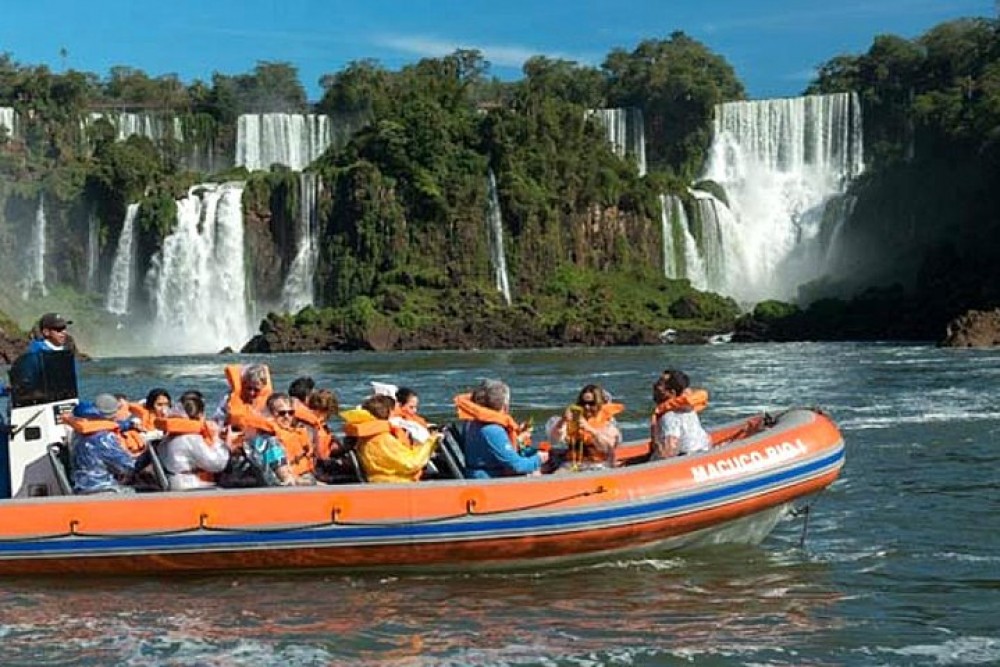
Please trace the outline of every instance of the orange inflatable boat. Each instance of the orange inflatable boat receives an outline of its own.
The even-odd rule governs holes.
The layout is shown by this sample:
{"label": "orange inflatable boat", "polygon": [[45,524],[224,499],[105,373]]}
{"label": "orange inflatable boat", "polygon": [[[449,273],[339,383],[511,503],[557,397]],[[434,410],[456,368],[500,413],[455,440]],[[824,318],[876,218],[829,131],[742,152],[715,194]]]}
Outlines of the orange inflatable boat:
{"label": "orange inflatable boat", "polygon": [[776,415],[755,415],[712,431],[713,449],[700,454],[647,463],[649,442],[627,443],[618,450],[619,467],[566,474],[480,480],[463,479],[449,445],[442,445],[439,478],[410,484],[353,483],[315,486],[144,493],[132,495],[60,495],[58,482],[52,480],[48,429],[57,427],[57,416],[76,400],[67,396],[35,404],[12,403],[10,440],[0,451],[6,467],[8,499],[0,499],[0,575],[75,573],[109,574],[329,568],[395,571],[534,567],[653,553],[707,543],[756,543],[763,539],[795,500],[821,491],[836,479],[844,463],[844,442],[834,423],[822,411],[795,408]]}

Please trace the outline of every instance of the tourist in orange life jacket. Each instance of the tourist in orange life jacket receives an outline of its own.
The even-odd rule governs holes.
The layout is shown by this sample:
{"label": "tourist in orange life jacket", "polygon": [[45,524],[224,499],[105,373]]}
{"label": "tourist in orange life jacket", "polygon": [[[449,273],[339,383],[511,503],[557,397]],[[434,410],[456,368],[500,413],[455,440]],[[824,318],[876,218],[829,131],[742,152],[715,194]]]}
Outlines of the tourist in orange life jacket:
{"label": "tourist in orange life jacket", "polygon": [[148,432],[155,430],[154,419],[167,417],[171,409],[172,401],[170,394],[166,389],[157,387],[149,390],[143,403],[129,403],[128,408],[131,415],[139,420],[141,430]]}
{"label": "tourist in orange life jacket", "polygon": [[67,420],[75,433],[70,446],[73,492],[84,494],[112,492],[129,493],[135,491],[131,486],[137,474],[152,461],[148,451],[137,457],[131,456],[124,448],[118,434],[118,426],[113,420],[118,408],[116,399],[110,393],[96,396],[93,402],[83,401],[74,407],[71,417]]}
{"label": "tourist in orange life jacket", "polygon": [[701,424],[697,412],[707,404],[707,393],[702,390],[690,390],[688,374],[677,370],[668,370],[663,372],[652,387],[653,402],[657,404],[652,417],[651,431],[652,443],[651,461],[678,455],[690,454],[707,450],[711,447],[711,440]]}
{"label": "tourist in orange life jacket", "polygon": [[395,393],[396,405],[390,418],[390,423],[402,430],[408,443],[412,445],[421,445],[433,436],[430,424],[418,413],[419,403],[419,397],[416,391],[407,387],[399,387]]}
{"label": "tourist in orange life jacket", "polygon": [[621,441],[621,434],[614,417],[625,409],[621,404],[611,402],[602,387],[597,384],[588,384],[581,389],[574,404],[568,407],[561,416],[550,418],[546,428],[551,443],[564,443],[567,448],[565,459],[558,471],[573,471],[614,467],[614,450]]}
{"label": "tourist in orange life jacket", "polygon": [[518,449],[519,426],[509,413],[510,401],[510,387],[501,381],[488,379],[483,381],[471,394],[456,397],[455,402],[459,418],[470,422],[465,439],[466,474],[472,478],[486,478],[513,475],[540,474],[541,467],[548,459],[548,452],[538,451],[526,456]]}
{"label": "tourist in orange life jacket", "polygon": [[250,461],[261,483],[268,486],[308,485],[316,483],[311,477],[298,477],[290,464],[289,456],[277,434],[282,430],[292,430],[294,426],[294,410],[291,399],[286,393],[274,392],[267,398],[266,406],[270,415],[271,427],[265,422],[254,425],[253,419],[248,423],[243,450]]}
{"label": "tourist in orange life jacket", "polygon": [[383,395],[377,395],[364,400],[360,410],[353,410],[345,415],[345,432],[348,436],[357,437],[359,459],[369,482],[416,482],[430,459],[438,438],[432,438],[423,443],[412,447],[401,441],[393,432],[389,419],[395,406],[394,398]]}
{"label": "tourist in orange life jacket", "polygon": [[170,490],[179,491],[216,487],[216,474],[226,468],[230,458],[230,451],[220,439],[220,427],[216,422],[206,421],[204,400],[200,393],[191,391],[180,395],[179,406],[184,414],[156,418],[155,423],[164,436],[157,449],[168,477]]}
{"label": "tourist in orange life jacket", "polygon": [[247,366],[231,365],[225,367],[225,374],[231,390],[224,398],[212,416],[213,421],[226,424],[238,429],[242,429],[244,419],[248,416],[259,415],[267,413],[266,403],[273,390],[269,368],[263,364],[252,364]]}

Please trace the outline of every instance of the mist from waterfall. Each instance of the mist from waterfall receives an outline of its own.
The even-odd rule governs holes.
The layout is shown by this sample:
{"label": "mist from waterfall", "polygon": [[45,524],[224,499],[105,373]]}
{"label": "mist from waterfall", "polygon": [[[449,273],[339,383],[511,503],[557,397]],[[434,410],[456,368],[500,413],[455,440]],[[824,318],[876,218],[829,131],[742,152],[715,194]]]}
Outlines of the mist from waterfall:
{"label": "mist from waterfall", "polygon": [[702,231],[699,245],[705,264],[709,288],[747,303],[773,298],[794,300],[799,286],[828,274],[830,253],[824,243],[833,237],[829,231],[843,220],[827,213],[828,206],[841,200],[850,182],[864,170],[860,103],[854,92],[796,98],[728,103],[716,106],[713,141],[705,177],[722,187],[729,205],[709,191],[695,191],[698,223]]}
{"label": "mist from waterfall", "polygon": [[315,114],[261,113],[240,115],[237,124],[237,138],[235,164],[251,170],[268,170],[273,163],[283,164],[293,170],[301,171],[321,155],[332,142],[331,122],[327,116]]}
{"label": "mist from waterfall", "polygon": [[496,289],[502,293],[506,305],[510,305],[512,301],[504,249],[503,228],[502,214],[499,201],[495,176],[491,168],[488,177],[488,204],[487,215],[488,237],[490,256],[494,274]]}
{"label": "mist from waterfall", "polygon": [[597,118],[606,129],[608,141],[616,155],[624,159],[631,159],[636,163],[640,176],[645,176],[647,172],[644,117],[641,108],[607,108],[595,109],[590,112]]}
{"label": "mist from waterfall", "polygon": [[134,222],[139,209],[139,203],[133,203],[128,205],[116,248],[116,252],[111,269],[105,303],[105,308],[108,312],[118,315],[124,315],[128,313],[131,299],[135,261],[135,236],[133,232]]}
{"label": "mist from waterfall", "polygon": [[297,249],[296,254],[291,264],[282,289],[281,306],[284,312],[295,313],[308,306],[314,305],[315,270],[318,258],[318,219],[317,204],[320,181],[314,173],[305,172],[300,174],[299,211]]}
{"label": "mist from waterfall", "polygon": [[146,278],[152,312],[153,326],[150,335],[152,345],[161,353],[199,353],[216,352],[228,346],[238,351],[250,337],[251,312],[248,303],[244,259],[244,234],[242,208],[243,183],[232,182],[223,184],[203,184],[192,187],[186,197],[176,202],[177,222],[175,229],[163,242],[161,249],[152,259]]}
{"label": "mist from waterfall", "polygon": [[28,245],[25,255],[27,264],[22,284],[22,298],[26,301],[35,296],[46,296],[48,292],[45,281],[45,264],[47,225],[44,203],[44,197],[40,193],[34,223],[31,228]]}

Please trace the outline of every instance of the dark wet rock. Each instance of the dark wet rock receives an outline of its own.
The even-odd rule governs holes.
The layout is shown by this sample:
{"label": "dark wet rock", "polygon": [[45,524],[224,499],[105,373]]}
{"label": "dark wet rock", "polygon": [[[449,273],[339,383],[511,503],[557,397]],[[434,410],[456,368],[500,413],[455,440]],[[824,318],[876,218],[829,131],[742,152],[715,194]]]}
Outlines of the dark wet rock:
{"label": "dark wet rock", "polygon": [[971,310],[949,322],[944,339],[940,341],[939,345],[945,347],[994,347],[1000,345],[1000,308],[988,311]]}

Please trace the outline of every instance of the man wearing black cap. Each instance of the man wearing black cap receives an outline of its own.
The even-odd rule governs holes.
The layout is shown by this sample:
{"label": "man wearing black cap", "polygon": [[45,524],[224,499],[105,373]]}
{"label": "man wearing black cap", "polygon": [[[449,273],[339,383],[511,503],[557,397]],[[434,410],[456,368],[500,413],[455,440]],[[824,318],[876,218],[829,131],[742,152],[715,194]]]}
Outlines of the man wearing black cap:
{"label": "man wearing black cap", "polygon": [[66,329],[73,322],[56,313],[46,313],[40,319],[37,326],[40,337],[33,338],[28,347],[26,352],[42,352],[61,351],[65,349],[68,335]]}

